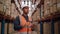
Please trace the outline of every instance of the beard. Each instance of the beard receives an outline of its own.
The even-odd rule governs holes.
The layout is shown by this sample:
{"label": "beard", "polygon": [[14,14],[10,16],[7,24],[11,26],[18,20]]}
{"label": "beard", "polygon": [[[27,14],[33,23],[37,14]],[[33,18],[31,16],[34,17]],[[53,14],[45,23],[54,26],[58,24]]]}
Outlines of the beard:
{"label": "beard", "polygon": [[23,12],[24,14],[28,14],[30,12]]}

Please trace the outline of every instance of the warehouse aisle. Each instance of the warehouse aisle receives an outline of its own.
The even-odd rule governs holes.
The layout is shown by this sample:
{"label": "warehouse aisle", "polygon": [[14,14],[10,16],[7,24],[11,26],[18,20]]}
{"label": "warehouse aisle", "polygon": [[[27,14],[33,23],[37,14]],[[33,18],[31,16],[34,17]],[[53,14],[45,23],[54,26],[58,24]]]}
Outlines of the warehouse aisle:
{"label": "warehouse aisle", "polygon": [[18,34],[18,31],[15,31],[14,28],[14,23],[13,22],[19,14],[22,15],[23,13],[23,12],[22,8],[26,6],[30,7],[29,8],[29,11],[28,16],[32,18],[32,24],[34,24],[34,28],[32,27],[34,29],[31,34],[60,34],[60,0],[0,0],[0,34]]}

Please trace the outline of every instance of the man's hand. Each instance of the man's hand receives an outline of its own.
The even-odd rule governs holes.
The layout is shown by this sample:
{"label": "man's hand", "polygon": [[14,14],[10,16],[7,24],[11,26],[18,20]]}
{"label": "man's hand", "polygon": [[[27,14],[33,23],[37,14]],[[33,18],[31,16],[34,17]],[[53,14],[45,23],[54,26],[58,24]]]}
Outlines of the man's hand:
{"label": "man's hand", "polygon": [[25,24],[30,27],[31,25],[32,27],[32,23],[28,22]]}

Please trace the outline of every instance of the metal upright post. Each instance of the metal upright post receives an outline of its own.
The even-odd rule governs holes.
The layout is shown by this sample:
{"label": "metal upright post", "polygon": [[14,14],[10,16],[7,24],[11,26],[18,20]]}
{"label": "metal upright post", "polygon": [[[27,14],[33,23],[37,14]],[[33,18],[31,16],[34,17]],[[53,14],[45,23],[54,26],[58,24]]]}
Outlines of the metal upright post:
{"label": "metal upright post", "polygon": [[51,23],[51,34],[54,34],[54,20],[52,18]]}
{"label": "metal upright post", "polygon": [[[1,27],[1,34],[4,34],[5,24],[5,18],[3,17],[1,21],[2,22]],[[5,16],[6,9],[5,0],[3,0],[3,10]]]}
{"label": "metal upright post", "polygon": [[43,34],[43,24],[44,23],[40,22],[40,34]]}
{"label": "metal upright post", "polygon": [[60,34],[60,22],[59,20],[58,27],[58,34]]}
{"label": "metal upright post", "polygon": [[2,19],[1,23],[2,21],[1,30],[1,34],[4,34],[5,23],[5,19]]}
{"label": "metal upright post", "polygon": [[[43,24],[44,23],[40,22],[40,34],[43,34]],[[40,9],[40,19],[42,16],[41,12],[42,14],[41,9],[40,7]],[[41,5],[41,7],[42,7],[42,6]]]}

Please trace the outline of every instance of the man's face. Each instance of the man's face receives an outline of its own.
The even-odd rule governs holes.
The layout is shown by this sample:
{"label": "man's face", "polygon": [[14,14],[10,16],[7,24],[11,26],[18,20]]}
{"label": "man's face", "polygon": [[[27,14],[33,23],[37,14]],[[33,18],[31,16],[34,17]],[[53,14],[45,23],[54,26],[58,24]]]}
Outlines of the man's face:
{"label": "man's face", "polygon": [[23,10],[23,13],[28,14],[29,10],[28,6],[27,8],[26,6]]}

